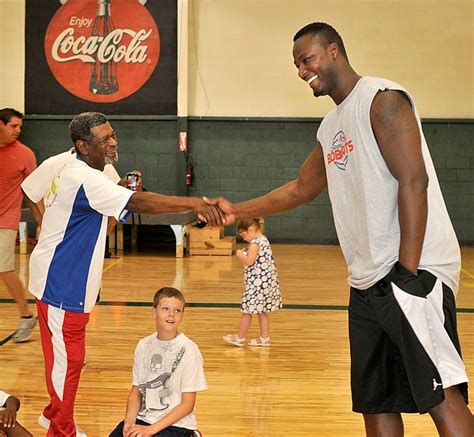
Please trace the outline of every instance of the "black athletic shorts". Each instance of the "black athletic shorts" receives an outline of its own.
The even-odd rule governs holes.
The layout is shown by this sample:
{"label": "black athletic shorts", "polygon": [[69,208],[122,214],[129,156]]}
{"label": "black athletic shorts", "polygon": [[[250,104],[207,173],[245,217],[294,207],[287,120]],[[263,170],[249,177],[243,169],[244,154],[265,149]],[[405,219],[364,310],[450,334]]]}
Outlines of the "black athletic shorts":
{"label": "black athletic shorts", "polygon": [[375,285],[366,290],[351,289],[349,311],[349,331],[351,355],[351,382],[353,411],[371,414],[375,413],[414,412],[424,413],[444,400],[444,389],[454,385],[459,386],[467,404],[467,377],[462,360],[456,325],[455,297],[451,289],[428,271],[419,270],[417,277],[397,262],[392,271]]}

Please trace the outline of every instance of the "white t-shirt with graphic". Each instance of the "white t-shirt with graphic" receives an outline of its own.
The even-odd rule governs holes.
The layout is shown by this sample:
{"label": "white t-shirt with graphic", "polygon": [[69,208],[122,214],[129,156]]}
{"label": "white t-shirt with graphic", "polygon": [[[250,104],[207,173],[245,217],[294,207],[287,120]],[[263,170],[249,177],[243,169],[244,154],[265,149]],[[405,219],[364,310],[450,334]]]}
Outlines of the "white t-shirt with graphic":
{"label": "white t-shirt with graphic", "polygon": [[[133,385],[137,387],[142,395],[142,403],[137,419],[153,424],[165,416],[181,402],[182,393],[202,391],[208,389],[203,368],[203,358],[197,345],[182,333],[172,340],[168,341],[158,340],[157,332],[140,340],[136,348],[133,371]],[[194,411],[172,425],[192,430],[198,429]]]}

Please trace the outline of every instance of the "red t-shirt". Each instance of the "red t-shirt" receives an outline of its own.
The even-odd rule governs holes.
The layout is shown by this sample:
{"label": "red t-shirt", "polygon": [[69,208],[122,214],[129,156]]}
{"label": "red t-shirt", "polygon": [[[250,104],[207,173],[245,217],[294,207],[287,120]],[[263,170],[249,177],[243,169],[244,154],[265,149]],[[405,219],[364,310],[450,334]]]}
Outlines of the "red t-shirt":
{"label": "red t-shirt", "polygon": [[22,202],[23,198],[20,185],[23,181],[36,167],[36,159],[33,151],[18,141],[13,142],[13,143],[0,147],[0,228],[5,228],[17,230],[19,226]]}

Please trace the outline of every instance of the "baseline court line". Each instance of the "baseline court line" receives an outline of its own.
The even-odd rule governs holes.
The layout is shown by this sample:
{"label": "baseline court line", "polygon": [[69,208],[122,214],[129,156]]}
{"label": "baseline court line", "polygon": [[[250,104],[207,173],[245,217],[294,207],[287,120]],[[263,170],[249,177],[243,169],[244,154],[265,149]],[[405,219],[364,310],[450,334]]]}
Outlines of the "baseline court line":
{"label": "baseline court line", "polygon": [[468,276],[472,279],[474,279],[474,275],[468,271],[462,268],[461,267],[461,272]]}
{"label": "baseline court line", "polygon": [[[347,310],[349,306],[341,305],[323,305],[301,304],[283,304],[283,309],[296,310],[319,310],[340,311]],[[239,308],[241,303],[227,303],[205,302],[187,302],[186,307],[205,308]],[[152,306],[152,303],[147,301],[104,301],[97,302],[97,305],[106,306],[118,306],[143,307]],[[455,310],[460,313],[474,313],[474,308],[458,308]],[[0,298],[0,304],[15,303],[15,300],[11,298]],[[32,299],[28,299],[28,303],[34,304],[36,300]]]}
{"label": "baseline court line", "polygon": [[[283,310],[303,310],[326,311],[344,311],[348,309],[348,306],[336,305],[314,305],[292,304],[283,304]],[[130,301],[101,301],[96,305],[104,306],[121,307],[150,307],[151,309],[152,303],[150,302]],[[193,308],[240,308],[240,303],[226,303],[204,302],[188,302],[185,306]],[[457,308],[456,313],[465,313],[474,314],[474,308]],[[14,332],[4,339],[0,341],[0,347],[10,341],[13,338]],[[8,298],[0,298],[0,304],[15,303],[14,299]],[[29,299],[28,303],[35,303],[35,300]]]}

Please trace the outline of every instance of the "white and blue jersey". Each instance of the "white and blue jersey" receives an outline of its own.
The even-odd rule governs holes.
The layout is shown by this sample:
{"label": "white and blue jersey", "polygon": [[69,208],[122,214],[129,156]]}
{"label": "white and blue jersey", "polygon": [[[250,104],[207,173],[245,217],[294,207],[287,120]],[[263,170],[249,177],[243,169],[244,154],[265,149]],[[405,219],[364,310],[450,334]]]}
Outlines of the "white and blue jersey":
{"label": "white and blue jersey", "polygon": [[[55,178],[57,174],[62,172],[63,167],[69,162],[75,160],[77,157],[74,147],[70,150],[48,158],[41,163],[21,184],[22,189],[33,202],[38,203],[42,198],[47,205],[49,195],[55,186]],[[116,184],[120,181],[120,177],[112,164],[106,164],[104,168],[103,172],[110,180]]]}
{"label": "white and blue jersey", "polygon": [[127,212],[125,208],[133,192],[113,183],[101,172],[88,166],[83,160],[78,157],[69,161],[55,177],[49,194],[38,243],[34,249],[30,258],[29,290],[36,298],[53,306],[72,312],[90,312],[95,304],[101,285],[108,216],[113,217],[122,222]]}

